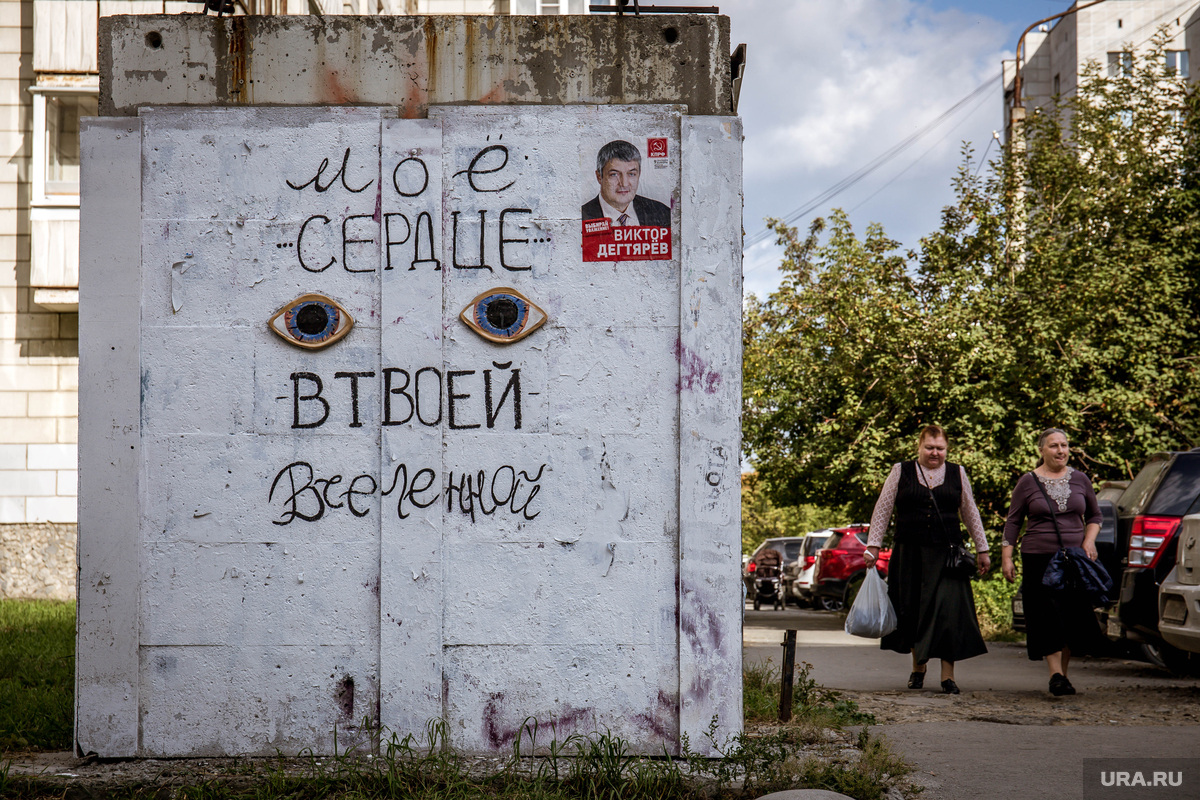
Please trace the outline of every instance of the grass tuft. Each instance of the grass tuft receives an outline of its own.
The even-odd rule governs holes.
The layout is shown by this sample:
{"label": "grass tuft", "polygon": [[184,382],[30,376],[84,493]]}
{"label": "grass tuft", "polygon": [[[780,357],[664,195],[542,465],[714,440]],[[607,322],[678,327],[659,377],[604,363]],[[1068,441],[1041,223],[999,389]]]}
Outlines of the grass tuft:
{"label": "grass tuft", "polygon": [[57,601],[0,599],[0,750],[68,750],[72,743],[73,713],[75,612],[74,603]]}
{"label": "grass tuft", "polygon": [[[851,725],[875,724],[874,715],[859,711],[855,701],[843,698],[839,692],[820,686],[811,675],[812,664],[802,661],[797,666],[793,683],[792,726],[814,729],[841,728]],[[743,674],[744,690],[744,716],[746,723],[768,723],[777,721],[781,694],[781,670],[771,660],[745,666]]]}

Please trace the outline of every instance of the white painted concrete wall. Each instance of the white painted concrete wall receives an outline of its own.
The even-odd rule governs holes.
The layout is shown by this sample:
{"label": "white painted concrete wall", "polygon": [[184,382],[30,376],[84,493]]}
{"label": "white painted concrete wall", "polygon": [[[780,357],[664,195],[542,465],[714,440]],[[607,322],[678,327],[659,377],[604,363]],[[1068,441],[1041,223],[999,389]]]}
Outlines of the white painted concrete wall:
{"label": "white painted concrete wall", "polygon": [[[90,388],[81,415],[81,577],[77,740],[81,751],[106,755],[206,755],[331,749],[364,741],[367,717],[402,735],[444,718],[454,746],[480,752],[508,749],[530,716],[560,735],[609,729],[646,753],[677,749],[682,732],[700,749],[714,713],[723,738],[741,729],[739,499],[741,132],[736,118],[688,117],[675,107],[434,107],[428,120],[399,120],[372,108],[146,109],[139,118],[97,121],[85,133],[82,267],[82,372]],[[586,166],[606,140],[667,138],[669,157],[642,163],[672,209],[673,259],[657,261],[581,261],[580,204],[596,187]],[[333,297],[357,320],[347,338],[322,351],[300,351],[266,329],[273,312],[310,291]],[[547,325],[515,344],[488,343],[457,318],[477,294],[499,286],[515,288],[547,312]],[[436,246],[416,259],[415,236],[401,236],[424,212],[432,220]],[[519,370],[521,423],[514,391],[488,424],[486,380],[496,398]],[[410,399],[424,412],[406,417]]]}

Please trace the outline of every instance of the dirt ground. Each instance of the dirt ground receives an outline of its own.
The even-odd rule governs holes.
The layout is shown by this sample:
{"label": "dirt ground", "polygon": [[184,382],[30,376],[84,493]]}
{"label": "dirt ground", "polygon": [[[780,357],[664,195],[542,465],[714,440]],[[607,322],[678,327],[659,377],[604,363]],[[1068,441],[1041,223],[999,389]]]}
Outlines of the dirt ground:
{"label": "dirt ground", "polygon": [[1137,685],[1094,688],[1076,696],[1056,698],[1041,689],[1021,692],[969,691],[953,696],[927,691],[916,692],[909,690],[862,692],[842,690],[843,696],[858,703],[860,710],[873,714],[879,724],[896,724],[944,721],[965,721],[988,722],[1016,725],[1183,726],[1200,724],[1200,688],[1194,680],[1182,686],[1156,687],[1152,693]]}

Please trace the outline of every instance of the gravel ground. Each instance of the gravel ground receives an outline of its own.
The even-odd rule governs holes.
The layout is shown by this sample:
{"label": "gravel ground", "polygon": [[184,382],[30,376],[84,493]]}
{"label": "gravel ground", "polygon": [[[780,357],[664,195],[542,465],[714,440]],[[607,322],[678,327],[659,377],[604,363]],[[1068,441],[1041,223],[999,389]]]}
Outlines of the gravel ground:
{"label": "gravel ground", "polygon": [[842,695],[857,702],[861,710],[873,714],[879,724],[887,724],[947,721],[977,721],[1018,725],[1187,726],[1200,724],[1200,688],[1193,679],[1188,686],[1157,687],[1151,692],[1137,685],[1097,688],[1072,697],[1055,698],[1042,689],[1022,692],[970,691],[954,696],[927,691],[858,692],[842,690]]}

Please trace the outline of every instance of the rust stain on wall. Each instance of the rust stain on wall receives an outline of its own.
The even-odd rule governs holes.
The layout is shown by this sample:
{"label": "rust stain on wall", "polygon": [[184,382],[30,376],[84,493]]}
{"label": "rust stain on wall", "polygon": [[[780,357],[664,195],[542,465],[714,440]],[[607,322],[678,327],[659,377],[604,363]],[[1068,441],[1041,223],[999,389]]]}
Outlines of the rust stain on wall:
{"label": "rust stain on wall", "polygon": [[233,17],[231,21],[229,40],[229,95],[234,104],[250,105],[253,101],[250,74],[249,40],[247,33],[245,17]]}
{"label": "rust stain on wall", "polygon": [[[727,114],[732,105],[728,17],[665,15],[659,17],[539,16],[487,17],[460,15],[373,18],[247,17],[220,18],[191,15],[107,16],[100,21],[101,111],[103,115],[136,115],[138,105],[168,104],[229,105],[319,105],[339,103],[399,106],[404,117],[421,118],[429,105],[491,103],[541,104],[612,103],[686,105],[691,114]],[[165,64],[162,79],[151,83],[123,68],[113,69],[114,41],[141,41],[150,30],[158,31],[183,57]],[[196,79],[195,64],[212,64],[221,88],[217,95],[180,96],[179,88]]]}

